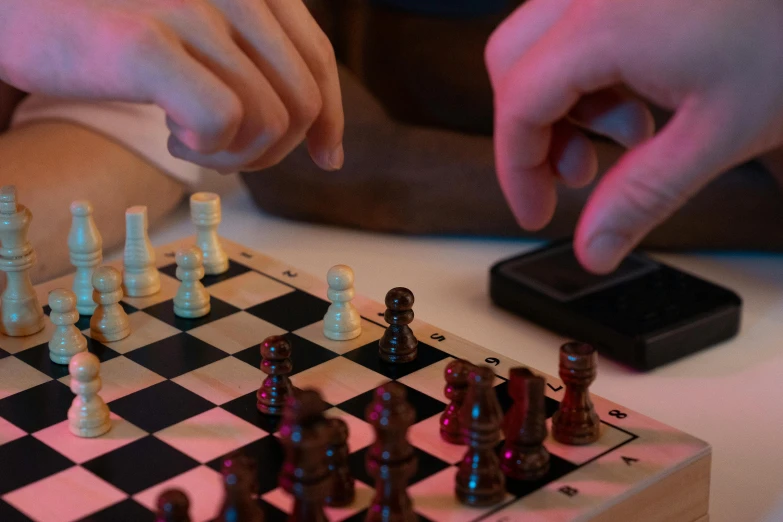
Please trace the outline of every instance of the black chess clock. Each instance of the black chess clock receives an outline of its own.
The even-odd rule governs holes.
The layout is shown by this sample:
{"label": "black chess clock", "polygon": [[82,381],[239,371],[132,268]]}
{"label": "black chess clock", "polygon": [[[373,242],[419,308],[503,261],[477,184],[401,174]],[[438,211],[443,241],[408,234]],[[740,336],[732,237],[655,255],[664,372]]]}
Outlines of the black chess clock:
{"label": "black chess clock", "polygon": [[583,269],[575,257],[570,239],[553,243],[537,250],[498,262],[490,270],[490,294],[494,303],[555,332],[595,345],[601,353],[607,357],[640,370],[650,370],[736,336],[740,325],[742,301],[733,291],[654,260],[638,252],[631,253],[613,273],[605,276],[593,274]]}

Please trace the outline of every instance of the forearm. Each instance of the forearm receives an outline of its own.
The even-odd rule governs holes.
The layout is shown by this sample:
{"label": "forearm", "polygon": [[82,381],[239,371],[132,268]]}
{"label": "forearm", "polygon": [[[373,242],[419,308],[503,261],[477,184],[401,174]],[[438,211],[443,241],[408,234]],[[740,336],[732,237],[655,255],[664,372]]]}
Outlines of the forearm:
{"label": "forearm", "polygon": [[52,122],[29,124],[0,135],[0,163],[2,167],[2,184],[16,184],[21,203],[29,207],[34,216],[28,236],[37,252],[38,261],[32,272],[32,279],[39,282],[69,271],[70,267],[67,239],[71,221],[69,206],[72,200],[86,199],[91,201],[95,209],[95,219],[103,239],[105,252],[122,244],[124,240],[124,209],[133,205],[148,205],[149,221],[153,224],[177,205],[184,194],[182,186],[138,156],[102,135],[73,124]]}

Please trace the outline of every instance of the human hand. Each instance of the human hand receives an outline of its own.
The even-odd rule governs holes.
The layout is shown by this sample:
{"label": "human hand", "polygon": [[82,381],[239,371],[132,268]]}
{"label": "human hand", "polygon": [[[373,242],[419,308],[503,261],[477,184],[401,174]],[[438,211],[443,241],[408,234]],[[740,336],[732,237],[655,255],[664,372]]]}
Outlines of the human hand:
{"label": "human hand", "polygon": [[[597,185],[583,211],[575,235],[575,251],[582,265],[595,272],[609,272],[649,232],[722,171],[783,144],[783,5],[777,0],[760,0],[750,3],[739,0],[629,2],[621,0],[530,0],[511,15],[492,35],[486,49],[486,61],[495,94],[495,144],[498,176],[508,202],[522,227],[535,230],[544,227],[554,214],[557,181],[579,188],[593,181],[597,171],[595,151],[579,126],[610,137],[630,149]],[[641,101],[615,88],[622,84],[660,106],[675,111],[672,120],[655,135],[650,112]]]}
{"label": "human hand", "polygon": [[224,172],[261,169],[277,163],[305,138],[313,160],[327,171],[342,167],[343,114],[335,60],[331,45],[300,0],[68,0],[3,0],[0,10],[0,79],[22,90],[62,97],[117,100],[157,104],[167,112],[166,122],[170,130],[169,149],[174,156]]}

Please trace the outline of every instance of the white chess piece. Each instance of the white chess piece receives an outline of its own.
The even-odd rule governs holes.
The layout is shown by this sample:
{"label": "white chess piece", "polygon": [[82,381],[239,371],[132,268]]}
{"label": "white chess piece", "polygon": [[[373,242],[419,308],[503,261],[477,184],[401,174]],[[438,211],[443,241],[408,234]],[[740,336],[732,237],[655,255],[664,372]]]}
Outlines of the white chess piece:
{"label": "white chess piece", "polygon": [[120,304],[123,295],[122,286],[122,277],[119,271],[110,266],[102,266],[95,270],[92,279],[93,289],[93,299],[98,305],[90,321],[90,337],[101,342],[111,342],[120,340],[130,335],[130,325],[128,316]]}
{"label": "white chess piece", "polygon": [[178,317],[187,318],[198,318],[207,315],[211,309],[210,296],[205,287],[200,281],[204,276],[201,251],[197,247],[181,248],[176,254],[176,276],[181,282],[174,300],[174,312]]}
{"label": "white chess piece", "polygon": [[49,293],[48,302],[51,309],[50,319],[56,328],[48,344],[50,360],[58,364],[68,364],[74,355],[87,350],[87,340],[75,325],[79,318],[79,314],[76,308],[76,296],[72,291],[65,289],[56,289]]}
{"label": "white chess piece", "polygon": [[43,329],[45,324],[44,314],[30,279],[29,271],[36,262],[36,254],[27,238],[27,234],[32,218],[32,213],[24,206],[17,203],[16,190],[14,186],[5,186],[0,189],[0,260],[0,271],[6,272],[6,287],[0,298],[0,333],[15,337],[32,335]]}
{"label": "white chess piece", "polygon": [[354,296],[354,275],[352,269],[345,265],[336,265],[327,272],[327,282],[329,286],[327,297],[332,303],[329,307],[324,317],[324,335],[330,340],[349,340],[358,337],[361,333],[361,316],[351,301]]}
{"label": "white chess piece", "polygon": [[126,220],[126,236],[124,254],[124,266],[123,281],[126,295],[133,297],[140,297],[153,295],[159,291],[161,287],[159,273],[155,265],[155,254],[148,236],[147,206],[134,206],[127,209],[125,214]]}
{"label": "white chess piece", "polygon": [[110,410],[98,393],[102,386],[101,379],[99,375],[100,363],[97,357],[89,352],[82,352],[73,356],[69,364],[69,371],[71,378],[70,387],[72,392],[76,395],[68,412],[69,430],[75,435],[88,438],[97,437],[108,432],[111,428]]}
{"label": "white chess piece", "polygon": [[77,298],[77,309],[80,315],[91,316],[98,304],[93,301],[93,293],[92,278],[94,271],[102,262],[102,238],[93,219],[93,207],[89,201],[79,200],[73,202],[70,206],[72,217],[72,222],[68,237],[68,245],[71,264],[77,268],[72,288]]}
{"label": "white chess piece", "polygon": [[220,198],[217,194],[205,192],[194,193],[190,198],[190,207],[192,221],[197,229],[196,245],[201,249],[205,274],[210,275],[217,275],[226,272],[229,267],[229,260],[219,240],[217,232],[221,219],[221,207]]}

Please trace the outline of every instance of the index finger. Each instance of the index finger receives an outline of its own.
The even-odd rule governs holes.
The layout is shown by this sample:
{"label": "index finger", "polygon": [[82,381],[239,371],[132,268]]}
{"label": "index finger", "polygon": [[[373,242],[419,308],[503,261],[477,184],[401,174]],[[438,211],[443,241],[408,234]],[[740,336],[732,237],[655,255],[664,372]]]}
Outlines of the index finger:
{"label": "index finger", "polygon": [[498,179],[511,209],[522,227],[531,230],[543,228],[551,219],[556,205],[556,175],[549,162],[553,124],[566,117],[582,95],[617,83],[616,68],[610,59],[609,51],[603,48],[600,38],[594,38],[582,28],[569,21],[580,17],[568,17],[561,20],[512,66],[505,78],[496,86],[495,149]]}
{"label": "index finger", "polygon": [[337,65],[331,44],[303,2],[287,0],[266,0],[269,6],[308,66],[319,88],[322,100],[321,110],[307,134],[308,148],[313,159],[324,169],[333,170],[341,168],[343,164],[343,152],[342,145],[344,130],[344,114]]}

